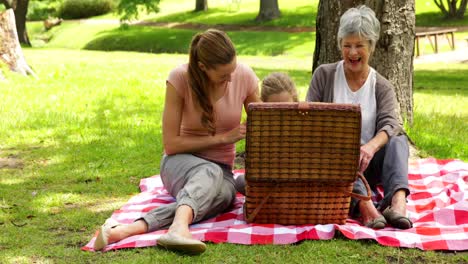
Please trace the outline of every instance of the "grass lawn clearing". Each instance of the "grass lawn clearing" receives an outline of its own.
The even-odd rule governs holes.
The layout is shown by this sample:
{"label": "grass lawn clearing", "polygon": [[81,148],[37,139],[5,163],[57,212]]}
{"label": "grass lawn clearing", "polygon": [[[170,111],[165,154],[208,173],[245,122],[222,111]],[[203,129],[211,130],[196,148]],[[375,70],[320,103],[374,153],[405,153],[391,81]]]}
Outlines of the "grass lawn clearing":
{"label": "grass lawn clearing", "polygon": [[[373,241],[352,241],[339,236],[329,241],[306,241],[297,245],[275,246],[246,246],[227,244],[209,244],[207,253],[192,258],[154,248],[123,250],[101,254],[80,251],[80,247],[86,244],[103,221],[137,192],[139,179],[159,173],[159,161],[162,153],[161,136],[161,116],[165,79],[170,69],[186,60],[186,55],[163,54],[159,55],[130,52],[107,52],[41,49],[24,49],[26,57],[40,77],[39,81],[7,72],[8,84],[0,84],[0,151],[0,158],[14,158],[22,162],[21,168],[0,168],[0,230],[0,263],[63,263],[67,262],[118,263],[145,263],[150,262],[173,263],[212,262],[233,263],[308,263],[321,262],[372,263],[399,262],[416,263],[463,263],[468,261],[467,253],[422,252],[416,249],[401,249],[381,246]],[[466,103],[465,77],[459,73],[466,69],[459,65],[441,66],[416,67],[415,114],[431,112],[420,107],[427,99],[426,94],[438,101],[438,89],[445,89],[452,108],[444,108],[448,115],[466,116],[461,104]],[[289,65],[286,57],[241,56],[241,60],[252,66],[260,78],[272,71],[280,70],[289,72],[304,96],[310,76],[310,64],[297,65],[293,58]],[[439,129],[438,140],[457,138],[450,126]],[[455,152],[447,154],[437,149],[432,154],[428,148],[430,154],[439,157],[464,158]],[[461,76],[448,81],[445,76]],[[442,145],[448,152],[455,147]],[[461,139],[457,144],[464,148],[465,142]],[[423,123],[419,131],[427,130]],[[435,119],[443,125],[446,120]],[[460,89],[464,91],[454,95]]]}

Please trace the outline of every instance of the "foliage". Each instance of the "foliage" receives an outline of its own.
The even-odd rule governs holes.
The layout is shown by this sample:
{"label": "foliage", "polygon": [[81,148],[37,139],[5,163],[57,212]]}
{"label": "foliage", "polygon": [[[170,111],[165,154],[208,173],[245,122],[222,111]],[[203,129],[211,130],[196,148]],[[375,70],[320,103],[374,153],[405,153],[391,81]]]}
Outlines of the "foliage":
{"label": "foliage", "polygon": [[140,7],[144,8],[145,11],[149,13],[149,12],[153,12],[157,13],[159,10],[158,3],[159,5],[160,0],[120,0],[118,6],[117,5],[118,12],[121,17],[120,16],[121,21],[127,21],[133,19],[137,19],[139,16],[140,11]]}
{"label": "foliage", "polygon": [[54,17],[58,16],[58,12],[61,4],[62,4],[63,0],[33,0],[29,2],[27,17],[28,20],[33,21],[40,20],[44,20],[48,18],[49,17]]}
{"label": "foliage", "polygon": [[66,19],[73,19],[86,18],[99,15],[105,14],[113,10],[114,6],[114,2],[111,0],[65,0],[60,7],[59,12],[59,17]]}

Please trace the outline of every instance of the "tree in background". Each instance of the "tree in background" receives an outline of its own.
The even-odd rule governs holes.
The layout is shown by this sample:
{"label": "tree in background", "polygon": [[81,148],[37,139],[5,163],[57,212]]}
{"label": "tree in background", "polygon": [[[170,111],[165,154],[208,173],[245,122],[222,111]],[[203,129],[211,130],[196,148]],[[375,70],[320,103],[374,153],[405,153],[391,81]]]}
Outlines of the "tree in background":
{"label": "tree in background", "polygon": [[349,8],[359,6],[364,4],[373,9],[381,24],[381,29],[379,41],[377,43],[375,51],[369,64],[391,82],[395,89],[396,97],[399,103],[399,115],[411,124],[413,119],[413,61],[415,29],[415,4],[414,0],[397,1],[389,0],[352,0],[334,1],[322,0],[319,2],[318,13],[316,23],[317,28],[316,35],[316,44],[313,61],[313,72],[320,64],[335,62],[341,60],[341,54],[337,46],[337,34],[341,15]]}
{"label": "tree in background", "polygon": [[207,0],[196,0],[195,12],[202,11],[206,11],[208,8]]}
{"label": "tree in background", "polygon": [[31,44],[27,33],[26,26],[26,16],[28,9],[29,0],[0,0],[0,3],[4,5],[6,9],[13,9],[14,13],[16,26],[16,30],[18,35],[19,42],[24,45],[31,46]]}
{"label": "tree in background", "polygon": [[255,21],[259,22],[268,21],[272,20],[276,18],[279,18],[281,15],[278,4],[278,0],[260,0],[260,8],[259,13],[256,18]]}
{"label": "tree in background", "polygon": [[139,12],[139,8],[142,7],[144,8],[146,12],[150,13],[151,12],[159,12],[159,4],[160,0],[120,0],[117,7],[118,14],[120,15],[120,19],[121,21],[125,21],[138,18]]}
{"label": "tree in background", "polygon": [[[464,15],[466,11],[468,0],[461,0],[459,5],[457,8],[457,2],[458,4],[459,0],[434,0],[434,2],[439,8],[442,12],[444,16],[445,19],[463,19]],[[444,1],[447,5],[447,9],[445,6]]]}

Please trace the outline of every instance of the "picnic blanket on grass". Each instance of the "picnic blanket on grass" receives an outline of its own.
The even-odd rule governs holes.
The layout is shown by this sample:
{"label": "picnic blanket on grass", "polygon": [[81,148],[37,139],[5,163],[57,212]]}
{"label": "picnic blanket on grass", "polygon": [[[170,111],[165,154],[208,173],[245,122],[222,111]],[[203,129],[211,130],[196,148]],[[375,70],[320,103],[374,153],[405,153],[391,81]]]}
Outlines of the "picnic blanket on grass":
{"label": "picnic blanket on grass", "polygon": [[[410,163],[409,172],[409,186],[411,193],[408,198],[407,210],[410,218],[414,224],[413,228],[406,230],[401,230],[389,227],[379,230],[374,230],[363,226],[357,221],[349,218],[344,225],[331,224],[321,225],[307,225],[287,226],[271,224],[247,224],[244,220],[242,208],[244,197],[239,193],[231,210],[214,218],[189,226],[194,238],[215,243],[258,244],[289,244],[304,240],[327,240],[333,238],[337,230],[350,239],[374,239],[381,245],[397,247],[418,248],[424,250],[468,250],[468,164],[458,160],[438,160],[431,158],[420,160]],[[152,209],[166,203],[174,202],[174,198],[170,196],[163,187],[160,177],[157,175],[149,178],[142,179],[140,183],[141,193],[133,197],[120,209],[113,213],[112,218],[122,223],[130,223]],[[118,242],[107,246],[104,251],[126,248],[156,246],[156,240],[168,230],[160,230],[154,232],[130,237]],[[97,233],[82,250],[93,251],[93,246]],[[373,195],[374,201],[382,198],[382,190]],[[244,173],[241,169],[234,174]]]}

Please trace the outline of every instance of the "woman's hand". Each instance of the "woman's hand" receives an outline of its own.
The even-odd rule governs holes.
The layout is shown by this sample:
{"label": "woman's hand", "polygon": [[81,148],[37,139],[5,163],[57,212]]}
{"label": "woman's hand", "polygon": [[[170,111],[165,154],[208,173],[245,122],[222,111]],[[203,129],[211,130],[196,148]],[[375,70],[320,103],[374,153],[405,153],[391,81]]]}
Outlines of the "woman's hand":
{"label": "woman's hand", "polygon": [[237,127],[223,134],[223,143],[226,144],[234,143],[240,140],[245,138],[246,134],[246,124],[244,123],[242,124],[241,124]]}
{"label": "woman's hand", "polygon": [[377,151],[375,147],[368,143],[371,143],[369,142],[360,147],[360,157],[359,168],[360,172],[364,172],[367,168],[374,156],[376,151]]}
{"label": "woman's hand", "polygon": [[360,147],[360,157],[359,168],[360,172],[364,172],[367,168],[374,156],[377,151],[385,145],[388,141],[388,137],[386,133],[387,132],[380,131],[382,132],[377,133],[377,135],[368,142]]}

